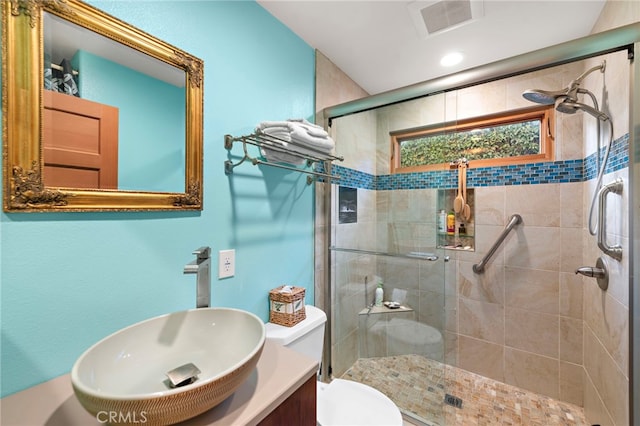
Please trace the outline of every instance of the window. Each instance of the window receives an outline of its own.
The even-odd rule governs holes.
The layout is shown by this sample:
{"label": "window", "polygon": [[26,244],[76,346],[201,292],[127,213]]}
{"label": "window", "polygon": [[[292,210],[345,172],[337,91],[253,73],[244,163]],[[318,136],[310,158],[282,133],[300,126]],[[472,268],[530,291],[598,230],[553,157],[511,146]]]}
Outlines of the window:
{"label": "window", "polygon": [[462,120],[454,123],[446,123],[415,129],[393,132],[391,135],[392,149],[391,173],[401,173],[444,169],[449,167],[449,163],[463,157],[470,161],[470,167],[485,167],[553,160],[553,137],[551,133],[553,126],[553,105]]}

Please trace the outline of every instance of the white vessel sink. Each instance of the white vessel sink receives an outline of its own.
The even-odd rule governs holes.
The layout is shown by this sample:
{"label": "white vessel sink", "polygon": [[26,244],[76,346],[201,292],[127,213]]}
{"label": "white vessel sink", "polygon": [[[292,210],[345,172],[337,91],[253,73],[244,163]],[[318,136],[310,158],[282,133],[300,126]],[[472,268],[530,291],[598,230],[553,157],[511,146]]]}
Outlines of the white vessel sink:
{"label": "white vessel sink", "polygon": [[[99,341],[81,355],[72,368],[71,379],[75,394],[85,409],[95,416],[105,416],[115,416],[116,423],[173,424],[198,415],[216,406],[233,393],[237,388],[252,372],[261,354],[265,339],[265,324],[255,315],[245,311],[228,308],[201,308],[168,314],[146,320],[123,329]],[[197,376],[191,381],[188,377],[176,387],[167,374],[177,368],[190,363],[196,367]]]}

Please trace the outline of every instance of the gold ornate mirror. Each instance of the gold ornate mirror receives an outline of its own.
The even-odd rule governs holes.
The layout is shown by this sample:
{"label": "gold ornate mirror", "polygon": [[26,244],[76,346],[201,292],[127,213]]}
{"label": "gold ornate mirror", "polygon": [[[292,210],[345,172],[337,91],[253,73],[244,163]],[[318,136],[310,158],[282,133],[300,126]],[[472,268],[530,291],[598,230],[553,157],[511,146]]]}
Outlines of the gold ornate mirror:
{"label": "gold ornate mirror", "polygon": [[203,61],[79,0],[2,0],[2,102],[3,124],[3,204],[5,212],[127,210],[201,210],[203,149],[202,129],[203,87]]}

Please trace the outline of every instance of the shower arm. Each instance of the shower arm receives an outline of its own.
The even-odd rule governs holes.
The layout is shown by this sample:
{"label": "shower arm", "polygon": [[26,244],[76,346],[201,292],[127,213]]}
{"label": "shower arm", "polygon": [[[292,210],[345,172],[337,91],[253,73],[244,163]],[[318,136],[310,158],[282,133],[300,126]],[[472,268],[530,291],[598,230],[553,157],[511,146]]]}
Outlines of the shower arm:
{"label": "shower arm", "polygon": [[606,66],[606,61],[604,61],[599,65],[595,66],[587,70],[575,79],[571,81],[569,85],[566,89],[566,99],[576,102],[577,100],[577,93],[586,94],[590,94],[593,101],[595,97],[587,90],[580,87],[583,80],[590,74],[595,71],[599,70],[604,73]]}
{"label": "shower arm", "polygon": [[597,70],[600,70],[603,74],[605,71],[606,65],[606,61],[604,61],[599,65],[595,66],[584,72],[577,78],[572,82],[572,86],[574,84],[580,84],[584,78],[593,72]]}

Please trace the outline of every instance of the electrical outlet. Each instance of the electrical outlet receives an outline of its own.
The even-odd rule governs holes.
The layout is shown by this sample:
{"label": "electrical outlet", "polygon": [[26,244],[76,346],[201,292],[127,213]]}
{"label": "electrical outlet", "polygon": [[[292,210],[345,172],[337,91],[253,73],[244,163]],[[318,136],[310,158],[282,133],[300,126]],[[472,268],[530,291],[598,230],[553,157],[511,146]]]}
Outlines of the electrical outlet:
{"label": "electrical outlet", "polygon": [[231,277],[235,275],[235,249],[231,249],[227,250],[219,250],[219,273],[218,275],[219,279]]}

